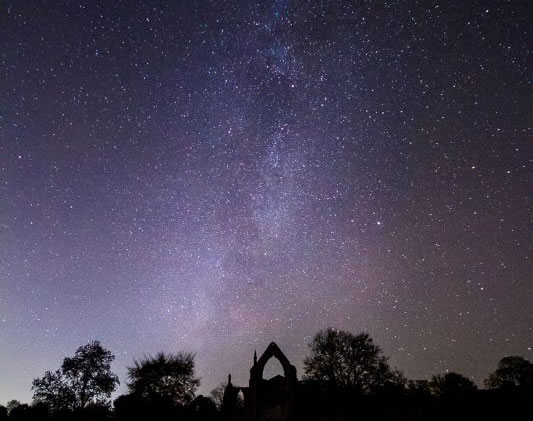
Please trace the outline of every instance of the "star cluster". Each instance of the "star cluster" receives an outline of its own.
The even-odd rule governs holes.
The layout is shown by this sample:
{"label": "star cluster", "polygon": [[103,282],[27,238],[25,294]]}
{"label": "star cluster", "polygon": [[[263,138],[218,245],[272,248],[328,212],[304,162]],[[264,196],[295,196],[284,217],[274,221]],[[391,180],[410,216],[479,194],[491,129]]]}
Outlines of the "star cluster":
{"label": "star cluster", "polygon": [[31,398],[31,381],[90,339],[98,339],[117,356],[114,367],[124,384],[126,366],[146,352],[194,350],[204,394],[232,373],[239,383],[245,383],[253,351],[275,340],[300,370],[310,339],[320,329],[331,326],[355,332],[366,330],[409,378],[421,378],[451,369],[481,381],[506,353],[530,357],[533,340],[530,221],[529,206],[531,112],[526,60],[528,54],[526,1],[391,1],[381,2],[277,0],[262,2],[220,1],[6,1],[0,5],[0,401]]}

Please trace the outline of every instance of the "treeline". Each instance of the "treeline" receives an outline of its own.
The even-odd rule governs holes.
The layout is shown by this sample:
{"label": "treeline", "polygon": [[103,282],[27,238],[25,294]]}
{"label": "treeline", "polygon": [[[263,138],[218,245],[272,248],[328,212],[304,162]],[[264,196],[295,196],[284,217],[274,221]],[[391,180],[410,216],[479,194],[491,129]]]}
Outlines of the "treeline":
{"label": "treeline", "polygon": [[[344,420],[365,416],[374,419],[401,419],[405,420],[446,419],[451,407],[464,413],[451,415],[456,419],[472,419],[471,414],[486,414],[485,419],[497,419],[491,405],[502,411],[504,416],[522,412],[519,406],[533,396],[533,364],[519,356],[507,356],[501,359],[496,369],[484,382],[486,390],[478,391],[476,384],[463,375],[451,372],[435,375],[429,380],[409,380],[398,370],[390,367],[388,359],[367,333],[354,334],[333,329],[328,329],[317,333],[309,345],[311,353],[304,360],[304,379],[300,382],[301,406],[301,419],[325,419],[329,416]],[[185,420],[196,421],[225,419],[223,405],[224,383],[214,389],[208,397],[196,394],[200,381],[195,372],[194,354],[181,352],[174,354],[161,353],[134,361],[128,369],[127,392],[111,402],[111,396],[119,384],[118,376],[110,369],[115,356],[96,340],[77,349],[74,356],[65,358],[61,367],[54,371],[47,371],[42,377],[34,379],[32,386],[33,401],[30,405],[13,400],[5,407],[0,405],[0,421],[50,421],[151,420],[156,421]],[[502,405],[511,405],[516,407],[502,409]]]}

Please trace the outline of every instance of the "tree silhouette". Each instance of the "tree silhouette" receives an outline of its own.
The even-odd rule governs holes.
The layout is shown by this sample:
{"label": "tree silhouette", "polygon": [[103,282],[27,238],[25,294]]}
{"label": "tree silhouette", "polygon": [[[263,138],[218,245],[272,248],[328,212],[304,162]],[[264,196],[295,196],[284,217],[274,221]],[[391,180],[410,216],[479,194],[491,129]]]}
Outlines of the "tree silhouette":
{"label": "tree silhouette", "polygon": [[523,388],[527,387],[529,388],[533,387],[533,364],[522,357],[518,356],[506,356],[499,361],[497,370],[489,375],[489,378],[484,381],[485,386],[492,389],[505,389],[519,387]]}
{"label": "tree silhouette", "polygon": [[23,404],[17,401],[14,401],[18,404],[9,408],[12,401],[8,404],[9,412],[9,420],[16,421],[30,421],[31,417],[30,408],[28,404]]}
{"label": "tree silhouette", "polygon": [[215,403],[211,398],[200,395],[195,398],[189,406],[189,416],[191,420],[198,421],[211,421],[215,420],[218,414],[217,407]]}
{"label": "tree silhouette", "polygon": [[118,378],[111,370],[111,364],[114,358],[111,352],[103,348],[99,341],[94,341],[86,345],[79,347],[72,358],[65,358],[60,369],[53,372],[47,371],[44,376],[33,381],[34,401],[46,404],[52,413],[64,410],[74,410],[83,409],[94,405],[109,406],[109,398],[119,383]]}
{"label": "tree silhouette", "polygon": [[8,411],[6,407],[2,405],[0,405],[0,421],[4,421],[8,419]]}
{"label": "tree silhouette", "polygon": [[215,404],[218,410],[222,409],[223,399],[225,390],[227,383],[225,382],[221,382],[218,386],[211,390],[210,395],[210,397]]}
{"label": "tree silhouette", "polygon": [[339,388],[364,393],[374,393],[387,385],[401,381],[405,381],[399,372],[391,370],[388,364],[388,359],[383,355],[379,346],[375,345],[368,333],[361,333],[355,336],[351,333],[330,328],[317,333],[309,345],[312,354],[304,359],[304,369],[307,377],[312,380],[324,381]]}
{"label": "tree silhouette", "polygon": [[407,391],[409,395],[414,396],[421,397],[425,397],[430,396],[431,392],[429,384],[429,381],[425,380],[409,380],[407,383]]}
{"label": "tree silhouette", "polygon": [[54,413],[65,410],[72,410],[75,406],[75,394],[69,387],[68,383],[65,379],[61,370],[60,369],[53,372],[47,371],[42,378],[34,379],[32,390],[34,390],[34,401],[44,403],[49,407],[50,411]]}
{"label": "tree silhouette", "polygon": [[130,381],[128,385],[130,393],[140,398],[148,401],[159,400],[163,399],[173,403],[175,405],[184,406],[192,402],[200,382],[195,376],[194,369],[194,354],[181,352],[175,355],[159,353],[154,357],[146,357],[138,361],[134,361],[134,366],[128,368],[128,376]]}
{"label": "tree silhouette", "polygon": [[452,372],[450,372],[443,375],[434,375],[429,383],[429,388],[434,395],[441,396],[459,395],[473,392],[477,390],[477,386],[469,379],[463,375]]}
{"label": "tree silhouette", "polygon": [[14,399],[7,402],[7,406],[6,409],[8,414],[10,414],[12,410],[13,410],[20,406],[21,404],[22,403],[17,400],[14,400]]}
{"label": "tree silhouette", "polygon": [[9,417],[3,418],[0,414],[0,420],[21,421],[44,421],[49,419],[48,414],[48,410],[47,406],[41,403],[38,403],[30,405],[26,404],[22,404],[17,401],[12,401],[16,403],[16,406],[11,407],[9,413]]}

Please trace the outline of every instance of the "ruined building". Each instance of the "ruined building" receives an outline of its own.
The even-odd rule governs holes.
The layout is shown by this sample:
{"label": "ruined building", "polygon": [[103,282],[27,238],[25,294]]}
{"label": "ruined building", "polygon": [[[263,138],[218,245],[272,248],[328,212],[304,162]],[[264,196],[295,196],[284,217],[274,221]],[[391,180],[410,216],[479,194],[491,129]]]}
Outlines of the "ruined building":
{"label": "ruined building", "polygon": [[[250,370],[249,387],[234,386],[231,382],[231,375],[229,376],[223,399],[223,410],[227,420],[236,421],[285,421],[294,419],[296,409],[298,382],[295,368],[273,341],[259,359],[254,354],[254,363]],[[285,376],[278,375],[268,380],[263,379],[263,373],[266,363],[273,357],[279,360]]]}

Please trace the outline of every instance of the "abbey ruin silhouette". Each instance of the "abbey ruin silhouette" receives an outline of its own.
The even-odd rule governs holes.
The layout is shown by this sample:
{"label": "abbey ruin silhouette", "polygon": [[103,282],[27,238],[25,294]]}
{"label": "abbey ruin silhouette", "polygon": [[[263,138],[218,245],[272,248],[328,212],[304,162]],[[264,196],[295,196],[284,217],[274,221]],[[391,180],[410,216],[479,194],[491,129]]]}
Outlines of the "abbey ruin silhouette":
{"label": "abbey ruin silhouette", "polygon": [[[355,419],[378,420],[442,421],[482,419],[486,421],[525,420],[521,415],[529,413],[533,387],[533,364],[521,356],[504,356],[485,382],[487,388],[479,390],[469,378],[453,372],[435,375],[429,380],[408,380],[400,372],[389,367],[385,356],[367,333],[353,334],[331,328],[316,334],[311,344],[312,352],[303,362],[305,377],[298,381],[297,371],[275,342],[270,343],[260,358],[254,353],[248,386],[233,385],[230,374],[227,382],[213,390],[210,397],[195,394],[199,383],[194,370],[194,354],[181,352],[174,354],[159,353],[136,361],[128,370],[128,393],[115,398],[113,408],[109,397],[118,384],[118,376],[110,370],[114,355],[96,340],[80,347],[72,358],[66,356],[59,370],[46,372],[43,377],[33,380],[34,402],[30,405],[11,400],[6,408],[0,405],[0,421],[272,421],[351,421]],[[265,367],[273,357],[282,366],[282,374],[269,379],[264,379]],[[78,381],[79,373],[91,380],[89,389]]]}
{"label": "abbey ruin silhouette", "polygon": [[[224,392],[223,405],[223,410],[228,420],[251,420],[255,421],[264,420],[291,420],[296,412],[297,393],[299,382],[297,378],[296,368],[288,360],[276,343],[272,342],[258,360],[255,352],[253,365],[250,370],[249,386],[245,387],[233,385],[231,381],[231,373],[228,377],[228,382]],[[280,363],[283,369],[284,376],[278,375],[266,381],[263,377],[264,367],[271,358],[276,358]],[[238,398],[242,394],[242,400]]]}

